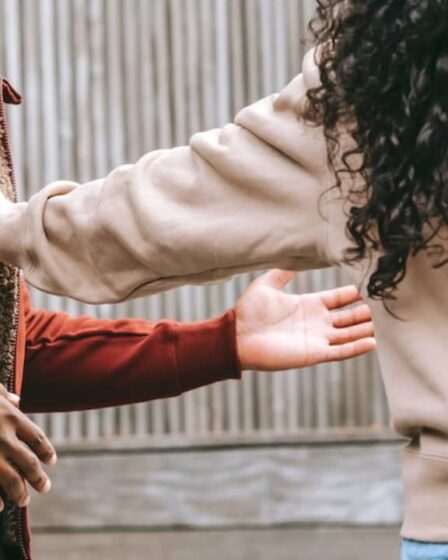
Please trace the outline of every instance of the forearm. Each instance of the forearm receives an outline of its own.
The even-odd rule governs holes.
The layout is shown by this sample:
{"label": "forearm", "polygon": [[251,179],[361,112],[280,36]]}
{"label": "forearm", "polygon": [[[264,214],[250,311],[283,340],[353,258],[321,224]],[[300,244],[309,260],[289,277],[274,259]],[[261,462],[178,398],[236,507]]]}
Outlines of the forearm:
{"label": "forearm", "polygon": [[139,320],[98,320],[87,318],[74,319],[62,314],[48,314],[38,318],[38,326],[33,326],[33,321],[28,321],[31,327],[27,344],[21,407],[28,412],[46,412],[78,410],[128,404],[178,395],[192,389],[229,378],[238,378],[240,374],[236,350],[234,313],[230,312],[220,318],[195,324],[181,324],[165,321],[153,324]]}

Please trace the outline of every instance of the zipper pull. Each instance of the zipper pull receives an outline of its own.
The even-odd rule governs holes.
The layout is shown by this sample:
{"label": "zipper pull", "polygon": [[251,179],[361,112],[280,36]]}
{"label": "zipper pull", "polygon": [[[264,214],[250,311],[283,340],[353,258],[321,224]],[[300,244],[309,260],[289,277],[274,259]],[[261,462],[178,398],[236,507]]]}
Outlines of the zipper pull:
{"label": "zipper pull", "polygon": [[17,105],[21,104],[22,100],[21,96],[11,85],[5,78],[0,78],[1,86],[1,93],[3,101],[6,103]]}

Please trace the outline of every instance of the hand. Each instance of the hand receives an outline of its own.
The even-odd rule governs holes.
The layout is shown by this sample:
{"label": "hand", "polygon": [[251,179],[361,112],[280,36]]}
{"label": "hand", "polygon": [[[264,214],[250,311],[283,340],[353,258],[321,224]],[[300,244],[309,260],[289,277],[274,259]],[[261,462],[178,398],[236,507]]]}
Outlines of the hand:
{"label": "hand", "polygon": [[373,350],[376,346],[369,307],[365,304],[346,310],[340,309],[359,301],[361,297],[357,289],[353,286],[304,295],[291,295],[283,293],[282,288],[292,280],[295,273],[278,270],[273,270],[263,275],[251,284],[236,305],[236,328],[238,353],[242,369],[252,369],[270,371],[299,368],[324,362],[348,359]]}
{"label": "hand", "polygon": [[[19,400],[17,396],[10,393],[0,383],[0,486],[12,502],[19,507],[24,507],[29,504],[30,498],[26,484],[22,477],[36,490],[41,493],[45,493],[50,490],[51,484],[49,479],[42,467],[41,462],[50,465],[54,465],[56,461],[56,453],[53,447],[42,431],[17,408]],[[4,507],[4,503],[0,498],[0,512]]]}

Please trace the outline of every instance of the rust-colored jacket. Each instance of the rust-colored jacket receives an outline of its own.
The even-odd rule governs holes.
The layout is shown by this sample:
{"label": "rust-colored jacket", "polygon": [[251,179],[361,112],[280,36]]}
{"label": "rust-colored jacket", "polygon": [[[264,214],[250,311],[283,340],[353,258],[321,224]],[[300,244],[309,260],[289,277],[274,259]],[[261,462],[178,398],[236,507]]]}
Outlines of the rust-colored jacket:
{"label": "rust-colored jacket", "polygon": [[[88,317],[72,318],[66,314],[33,309],[27,289],[17,269],[0,263],[0,381],[21,396],[21,408],[28,412],[52,412],[104,407],[173,396],[197,387],[228,378],[238,378],[240,374],[236,350],[234,312],[230,311],[220,318],[196,324],[179,324],[167,321],[155,323],[135,319],[111,320],[99,320]],[[5,512],[1,515],[0,548],[6,558],[26,560],[31,559],[29,526],[26,507],[21,511],[6,500]],[[21,100],[8,83],[0,79],[0,187],[7,196],[14,197],[15,188],[3,104],[3,100],[16,103]]]}
{"label": "rust-colored jacket", "polygon": [[[48,412],[80,410],[121,405],[174,396],[211,383],[240,376],[236,349],[234,311],[230,311],[216,319],[190,324],[162,321],[154,323],[138,319],[94,319],[90,317],[73,318],[66,314],[32,309],[28,293],[24,291],[23,301],[25,336],[25,346],[21,406],[25,412]],[[18,340],[23,348],[23,340]]]}

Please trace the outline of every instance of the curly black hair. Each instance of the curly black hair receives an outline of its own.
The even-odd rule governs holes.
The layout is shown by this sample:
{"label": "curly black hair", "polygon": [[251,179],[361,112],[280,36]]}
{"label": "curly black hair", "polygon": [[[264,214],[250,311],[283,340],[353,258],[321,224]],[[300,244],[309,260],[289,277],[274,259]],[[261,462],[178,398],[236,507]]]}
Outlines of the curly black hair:
{"label": "curly black hair", "polygon": [[[359,190],[355,193],[357,202],[350,205],[347,227],[354,244],[347,257],[352,261],[361,260],[373,250],[380,255],[376,268],[368,282],[369,297],[382,300],[395,299],[394,291],[405,276],[408,258],[422,251],[437,255],[432,265],[439,267],[448,262],[448,253],[439,235],[448,222],[448,0],[318,0],[317,14],[310,26],[318,45],[316,59],[319,67],[322,85],[307,93],[307,115],[317,124],[323,126],[327,142],[329,163],[335,172],[337,187],[341,187],[343,174],[361,177],[362,203],[359,202]],[[342,148],[341,135],[342,128],[352,137],[354,148]]]}

